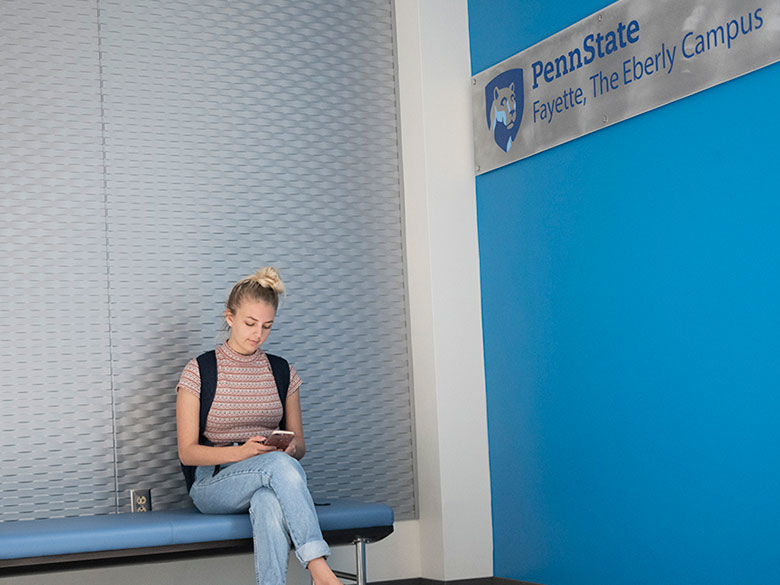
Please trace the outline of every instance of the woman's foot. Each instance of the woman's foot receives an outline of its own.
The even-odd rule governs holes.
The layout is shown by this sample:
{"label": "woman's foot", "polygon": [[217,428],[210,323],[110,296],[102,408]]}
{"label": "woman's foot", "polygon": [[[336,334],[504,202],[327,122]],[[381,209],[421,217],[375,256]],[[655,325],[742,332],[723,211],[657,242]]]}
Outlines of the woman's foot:
{"label": "woman's foot", "polygon": [[311,574],[314,584],[315,585],[342,585],[341,581],[340,581],[327,564],[324,557],[320,557],[309,562],[307,567]]}

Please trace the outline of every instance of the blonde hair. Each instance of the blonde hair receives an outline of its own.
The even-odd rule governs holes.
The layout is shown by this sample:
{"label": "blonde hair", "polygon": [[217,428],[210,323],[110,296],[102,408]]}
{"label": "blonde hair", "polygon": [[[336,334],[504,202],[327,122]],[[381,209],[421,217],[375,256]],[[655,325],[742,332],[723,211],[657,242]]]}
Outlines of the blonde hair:
{"label": "blonde hair", "polygon": [[266,266],[235,284],[226,302],[226,307],[231,313],[235,314],[239,306],[244,300],[263,301],[272,306],[277,310],[280,296],[284,293],[285,288],[278,270],[271,266]]}

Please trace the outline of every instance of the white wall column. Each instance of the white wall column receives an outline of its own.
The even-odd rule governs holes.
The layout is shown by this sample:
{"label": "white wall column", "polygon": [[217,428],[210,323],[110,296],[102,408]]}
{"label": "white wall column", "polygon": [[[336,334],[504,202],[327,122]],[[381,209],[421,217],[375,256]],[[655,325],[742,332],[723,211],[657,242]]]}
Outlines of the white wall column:
{"label": "white wall column", "polygon": [[430,579],[451,580],[492,575],[492,529],[479,274],[479,266],[472,136],[467,1],[463,0],[396,0],[400,99],[408,276],[415,398],[422,576]]}

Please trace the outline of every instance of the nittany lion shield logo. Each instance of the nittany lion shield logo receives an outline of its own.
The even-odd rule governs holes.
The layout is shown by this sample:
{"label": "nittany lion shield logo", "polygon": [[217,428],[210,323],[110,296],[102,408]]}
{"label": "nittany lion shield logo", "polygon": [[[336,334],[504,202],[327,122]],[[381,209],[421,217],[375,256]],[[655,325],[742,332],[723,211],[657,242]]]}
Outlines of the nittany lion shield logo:
{"label": "nittany lion shield logo", "polygon": [[485,86],[485,95],[486,111],[488,128],[493,132],[495,142],[505,153],[509,151],[518,133],[522,117],[524,98],[522,69],[510,69],[498,75]]}

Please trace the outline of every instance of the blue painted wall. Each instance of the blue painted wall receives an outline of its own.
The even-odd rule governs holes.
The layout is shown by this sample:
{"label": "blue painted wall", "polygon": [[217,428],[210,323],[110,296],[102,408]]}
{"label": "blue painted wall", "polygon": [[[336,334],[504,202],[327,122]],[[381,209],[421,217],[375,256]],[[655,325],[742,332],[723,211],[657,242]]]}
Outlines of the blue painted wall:
{"label": "blue painted wall", "polygon": [[[780,583],[780,148],[780,69],[777,64],[477,178],[477,189],[491,465],[496,576],[552,585],[600,585]],[[478,72],[604,7],[606,2],[469,0],[472,71]]]}

